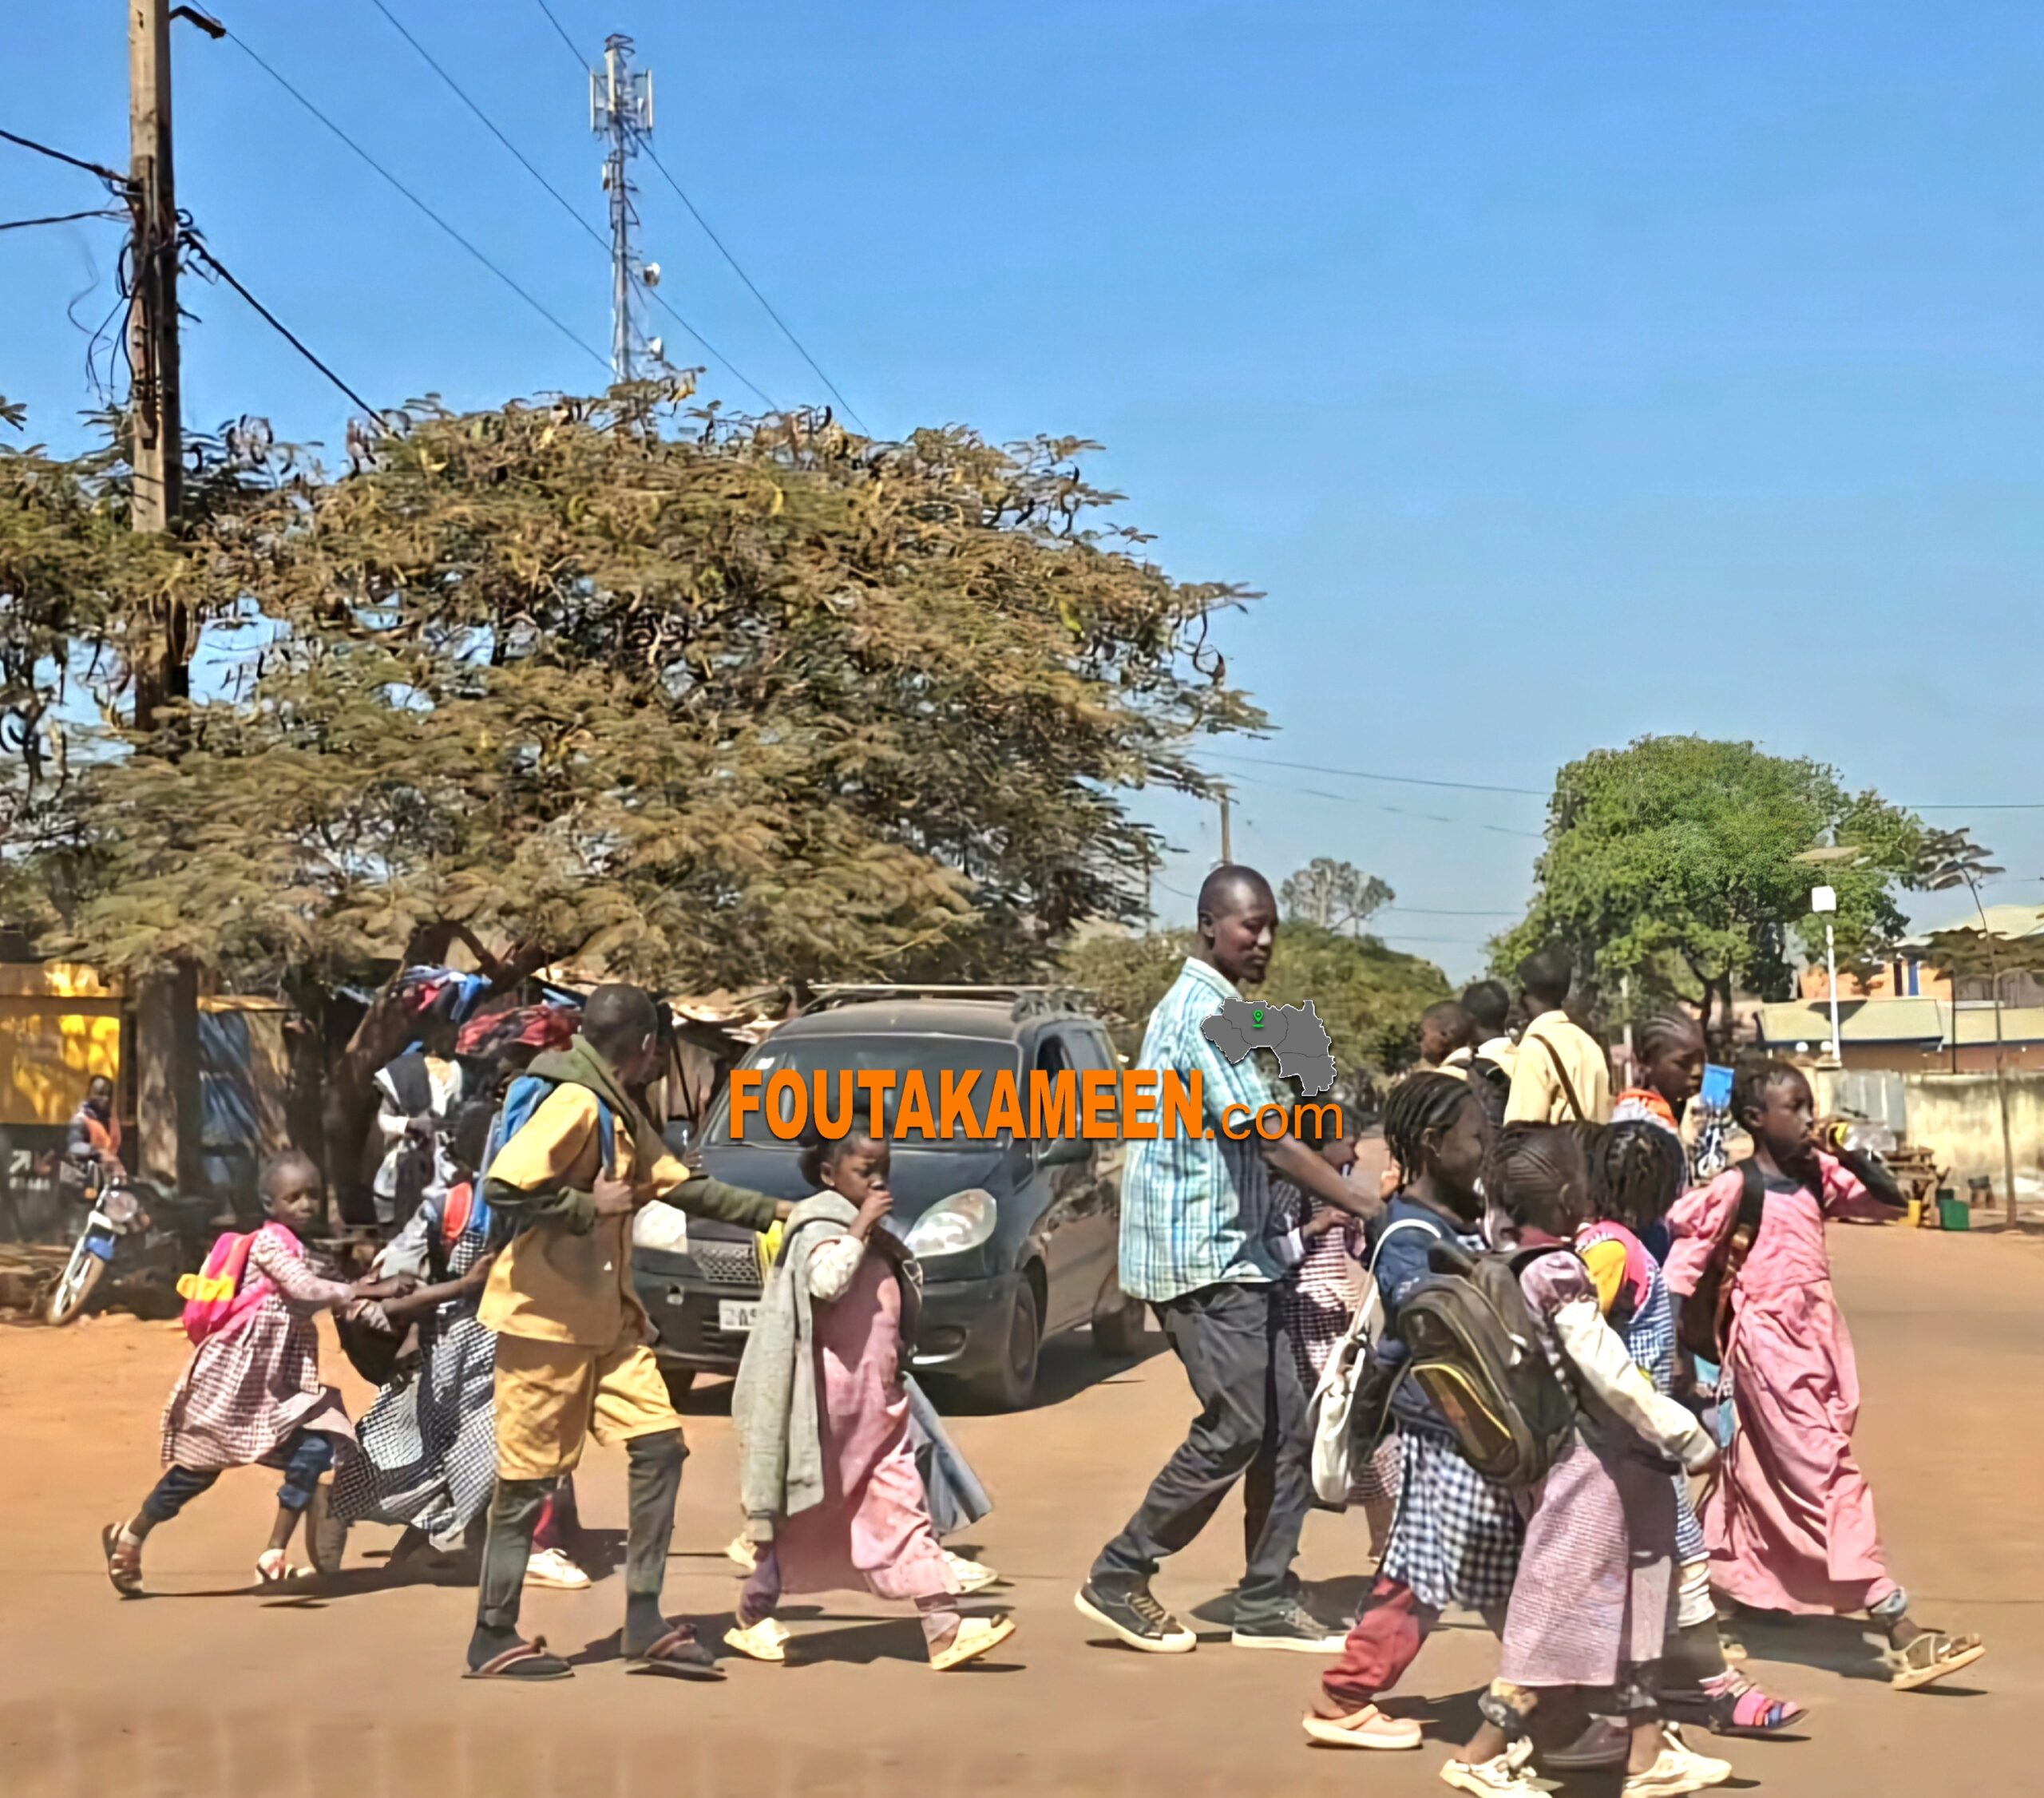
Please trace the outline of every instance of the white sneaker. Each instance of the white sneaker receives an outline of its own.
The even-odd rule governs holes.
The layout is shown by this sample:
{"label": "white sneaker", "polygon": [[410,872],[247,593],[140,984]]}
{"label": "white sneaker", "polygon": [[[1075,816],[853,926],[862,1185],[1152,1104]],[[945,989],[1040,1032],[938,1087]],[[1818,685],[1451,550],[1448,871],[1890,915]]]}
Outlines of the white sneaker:
{"label": "white sneaker", "polygon": [[727,1544],[725,1552],[727,1558],[739,1568],[749,1574],[756,1567],[758,1558],[758,1546],[748,1537],[741,1534]]}
{"label": "white sneaker", "polygon": [[784,1663],[790,1634],[770,1616],[747,1629],[735,1623],[723,1638],[727,1646],[752,1660],[774,1664]]}
{"label": "white sneaker", "polygon": [[525,1578],[527,1585],[563,1590],[583,1590],[592,1584],[589,1575],[557,1547],[536,1550],[529,1557]]}
{"label": "white sneaker", "polygon": [[971,1595],[984,1591],[999,1582],[1001,1576],[993,1569],[945,1549],[943,1554],[947,1570],[957,1582],[961,1595]]}
{"label": "white sneaker", "polygon": [[1689,1746],[1678,1726],[1672,1723],[1664,1723],[1662,1733],[1666,1752],[1673,1756],[1686,1771],[1700,1778],[1707,1788],[1725,1784],[1732,1776],[1733,1768],[1728,1760],[1699,1753]]}
{"label": "white sneaker", "polygon": [[1488,1761],[1479,1764],[1452,1759],[1440,1768],[1440,1776],[1444,1783],[1456,1789],[1474,1795],[1474,1798],[1542,1798],[1542,1788],[1527,1780],[1507,1755],[1502,1754]]}
{"label": "white sneaker", "polygon": [[1652,1768],[1626,1777],[1622,1789],[1624,1798],[1679,1798],[1721,1783],[1730,1773],[1729,1764],[1695,1755],[1679,1745],[1665,1743]]}

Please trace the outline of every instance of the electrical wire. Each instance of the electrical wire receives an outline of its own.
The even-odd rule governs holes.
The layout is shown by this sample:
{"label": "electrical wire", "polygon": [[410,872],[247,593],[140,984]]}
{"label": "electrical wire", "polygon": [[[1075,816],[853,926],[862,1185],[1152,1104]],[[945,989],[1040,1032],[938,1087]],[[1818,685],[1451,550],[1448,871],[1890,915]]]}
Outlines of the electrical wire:
{"label": "electrical wire", "polygon": [[4,129],[0,129],[0,139],[93,175],[113,186],[117,192],[125,195],[130,186],[130,178],[105,166],[85,160]]}
{"label": "electrical wire", "polygon": [[[683,203],[699,228],[784,336],[834,397],[846,416],[867,436],[873,434],[838,387],[798,337],[739,262],[651,145],[642,142],[640,147]],[[545,0],[535,1],[559,37],[586,72],[595,72]]]}
{"label": "electrical wire", "polygon": [[836,400],[847,417],[868,437],[873,434],[850,403],[738,261],[649,145],[642,145],[645,155],[672,188],[704,233],[782,334]]}
{"label": "electrical wire", "polygon": [[[487,129],[608,256],[611,254],[611,243],[519,149],[382,0],[369,1]],[[769,394],[747,377],[656,290],[648,289],[648,298],[669,314],[706,353],[770,410],[780,410]]]}
{"label": "electrical wire", "polygon": [[588,73],[591,67],[567,31],[545,0],[535,0],[539,8],[577,62]]}
{"label": "electrical wire", "polygon": [[351,387],[250,291],[194,232],[186,231],[180,240],[187,251],[234,290],[244,301],[328,380],[373,420],[379,417],[378,410]]}
{"label": "electrical wire", "polygon": [[1215,759],[1389,783],[1458,790],[1497,793],[1543,798],[1550,797],[1547,791],[1517,786],[1409,776],[1241,754],[1227,751],[1208,750],[1199,752]]}
{"label": "electrical wire", "polygon": [[609,359],[573,331],[390,171],[232,30],[228,32],[228,39],[370,168],[559,332],[608,370]]}
{"label": "electrical wire", "polygon": [[129,216],[125,212],[111,208],[97,208],[60,215],[0,222],[0,232],[40,226],[58,224],[88,220],[125,220]]}

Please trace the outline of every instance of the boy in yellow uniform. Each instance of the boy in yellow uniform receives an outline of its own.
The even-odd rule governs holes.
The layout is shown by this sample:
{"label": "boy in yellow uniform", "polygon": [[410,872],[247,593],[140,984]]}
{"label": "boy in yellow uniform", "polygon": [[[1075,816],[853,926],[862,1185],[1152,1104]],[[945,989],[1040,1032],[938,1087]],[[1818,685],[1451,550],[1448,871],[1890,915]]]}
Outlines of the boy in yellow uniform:
{"label": "boy in yellow uniform", "polygon": [[1514,1059],[1504,1123],[1608,1123],[1611,1109],[1610,1061],[1607,1050],[1564,1012],[1574,976],[1572,960],[1560,949],[1548,949],[1528,956],[1519,968],[1525,1009],[1531,1020],[1523,1035]]}
{"label": "boy in yellow uniform", "polygon": [[568,1663],[517,1634],[520,1599],[535,1525],[551,1485],[578,1463],[586,1439],[624,1446],[629,1462],[624,1654],[648,1669],[691,1677],[720,1677],[711,1653],[687,1625],[670,1626],[660,1603],[686,1448],[632,1285],[631,1222],[639,1206],[660,1198],[692,1212],[766,1230],[789,1208],[762,1194],[695,1176],[667,1152],[630,1093],[651,1075],[657,1057],[658,1015],[651,997],[635,987],[601,986],[587,1000],[580,1035],[564,1052],[537,1058],[529,1072],[554,1085],[488,1165],[485,1197],[514,1234],[497,1258],[480,1306],[481,1321],[497,1335],[493,1396],[498,1470],[481,1569],[477,1626],[468,1653],[469,1677],[533,1680],[569,1677]]}

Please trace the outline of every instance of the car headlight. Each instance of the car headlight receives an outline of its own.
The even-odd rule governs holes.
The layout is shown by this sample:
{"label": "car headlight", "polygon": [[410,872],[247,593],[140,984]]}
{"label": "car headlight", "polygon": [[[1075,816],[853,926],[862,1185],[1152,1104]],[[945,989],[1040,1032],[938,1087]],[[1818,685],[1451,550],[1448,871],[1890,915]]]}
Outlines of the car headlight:
{"label": "car headlight", "polygon": [[953,1195],[931,1208],[914,1222],[905,1238],[909,1250],[919,1257],[955,1254],[976,1248],[987,1242],[993,1233],[996,1220],[996,1202],[991,1194],[982,1190],[972,1189]]}

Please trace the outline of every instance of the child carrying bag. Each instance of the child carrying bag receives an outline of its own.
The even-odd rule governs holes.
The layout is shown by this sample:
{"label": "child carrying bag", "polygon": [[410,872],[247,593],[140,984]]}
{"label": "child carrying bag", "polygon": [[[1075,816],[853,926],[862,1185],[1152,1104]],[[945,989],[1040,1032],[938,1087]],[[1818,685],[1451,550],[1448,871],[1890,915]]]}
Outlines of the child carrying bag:
{"label": "child carrying bag", "polygon": [[[1400,1230],[1425,1230],[1440,1238],[1444,1234],[1436,1226],[1408,1218],[1392,1225],[1380,1235],[1362,1276],[1361,1296],[1346,1330],[1333,1347],[1308,1403],[1312,1442],[1311,1475],[1315,1496],[1323,1505],[1345,1508],[1353,1483],[1352,1469],[1357,1452],[1355,1410],[1358,1393],[1373,1361],[1384,1330],[1384,1312],[1374,1271],[1386,1242]],[[1389,1404],[1388,1392],[1379,1408],[1380,1420]],[[1365,1453],[1375,1443],[1367,1441],[1361,1445]]]}
{"label": "child carrying bag", "polygon": [[175,1289],[185,1302],[181,1321],[188,1339],[195,1345],[237,1330],[275,1289],[273,1282],[259,1273],[252,1283],[246,1277],[250,1252],[256,1236],[269,1230],[295,1246],[295,1240],[283,1226],[271,1222],[256,1232],[224,1234],[215,1242],[199,1272],[180,1276]]}
{"label": "child carrying bag", "polygon": [[1395,1329],[1411,1353],[1407,1374],[1416,1380],[1452,1432],[1463,1456],[1483,1477],[1507,1487],[1526,1487],[1543,1478],[1573,1437],[1577,1405],[1543,1352],[1519,1281],[1519,1269],[1543,1249],[1472,1255],[1445,1242],[1428,1252],[1433,1273],[1413,1288],[1402,1302]]}
{"label": "child carrying bag", "polygon": [[1737,1210],[1692,1292],[1681,1301],[1678,1333],[1682,1346],[1693,1356],[1721,1365],[1729,1323],[1731,1293],[1736,1277],[1759,1234],[1765,1211],[1765,1183],[1757,1160],[1749,1158],[1738,1164],[1743,1185]]}

